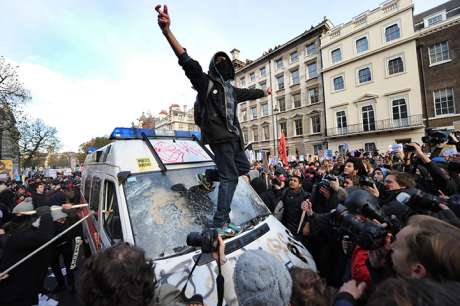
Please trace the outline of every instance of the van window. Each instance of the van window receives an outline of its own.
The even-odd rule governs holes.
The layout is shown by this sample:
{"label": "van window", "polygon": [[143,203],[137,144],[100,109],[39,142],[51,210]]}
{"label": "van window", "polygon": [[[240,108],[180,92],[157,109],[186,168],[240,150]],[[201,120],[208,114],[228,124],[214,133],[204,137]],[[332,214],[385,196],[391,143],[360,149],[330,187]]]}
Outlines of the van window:
{"label": "van window", "polygon": [[91,181],[92,177],[90,176],[89,176],[85,179],[84,196],[87,204],[88,203],[90,202]]}
{"label": "van window", "polygon": [[116,192],[114,183],[110,181],[105,181],[104,186],[104,210],[103,214],[104,228],[107,234],[113,243],[120,242],[123,238],[122,233],[121,222]]}
{"label": "van window", "polygon": [[[149,257],[154,259],[174,254],[179,250],[183,250],[186,245],[186,237],[191,232],[201,232],[212,218],[217,205],[218,189],[218,183],[215,184],[215,189],[211,192],[206,192],[201,189],[195,177],[199,173],[204,173],[207,167],[197,167],[184,169],[168,170],[166,174],[159,172],[133,174],[123,183],[127,206],[136,245],[144,249]],[[240,177],[231,206],[231,220],[238,225],[245,225],[270,213],[261,199],[244,179]]]}
{"label": "van window", "polygon": [[92,182],[91,195],[90,205],[90,209],[94,211],[95,213],[94,215],[96,219],[98,219],[99,201],[100,197],[101,179],[98,177],[94,177]]}

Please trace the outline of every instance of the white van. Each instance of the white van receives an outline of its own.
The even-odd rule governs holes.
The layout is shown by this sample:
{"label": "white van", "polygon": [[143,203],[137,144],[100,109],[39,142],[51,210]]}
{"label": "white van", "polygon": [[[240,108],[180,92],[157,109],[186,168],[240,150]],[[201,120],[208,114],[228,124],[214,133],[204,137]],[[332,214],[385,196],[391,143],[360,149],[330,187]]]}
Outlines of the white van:
{"label": "white van", "polygon": [[[204,173],[206,169],[214,167],[212,151],[198,142],[199,133],[184,131],[163,131],[148,129],[116,128],[111,135],[112,143],[88,155],[82,169],[82,195],[94,213],[84,225],[85,237],[93,252],[106,248],[120,241],[128,242],[144,249],[147,256],[155,260],[155,270],[158,282],[171,284],[179,288],[183,286],[190,271],[201,251],[186,245],[186,237],[191,232],[201,232],[212,217],[216,208],[218,189],[218,182],[213,192],[204,192],[197,184],[196,174]],[[277,257],[288,268],[296,266],[317,270],[311,255],[303,245],[294,239],[292,234],[273,216],[252,188],[244,179],[240,178],[232,203],[230,216],[233,222],[242,226],[243,231],[236,236],[226,240],[226,253],[229,260],[234,264],[242,252],[251,249],[263,249]],[[216,276],[216,263],[209,254],[203,254],[193,275],[186,295],[201,294],[209,306],[217,303]]]}

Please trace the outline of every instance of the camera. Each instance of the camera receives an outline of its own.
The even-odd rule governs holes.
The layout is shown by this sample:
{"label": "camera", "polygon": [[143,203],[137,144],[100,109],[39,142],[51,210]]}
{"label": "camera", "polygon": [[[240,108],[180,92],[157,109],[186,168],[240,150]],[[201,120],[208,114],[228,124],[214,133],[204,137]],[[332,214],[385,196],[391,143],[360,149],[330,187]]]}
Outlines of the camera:
{"label": "camera", "polygon": [[345,206],[339,204],[337,208],[331,212],[332,221],[334,225],[344,232],[349,234],[358,245],[367,250],[372,250],[377,249],[383,246],[388,232],[382,225],[376,224],[370,221],[361,222],[357,220],[353,214],[349,212]]}
{"label": "camera", "polygon": [[[415,188],[411,188],[397,197],[403,204],[405,204],[415,211],[427,211],[438,212],[442,209],[439,206],[440,203],[446,205],[454,211],[459,211],[460,207],[460,198],[457,196],[451,196],[445,201],[438,196],[427,193]],[[403,199],[402,202],[400,199]]]}
{"label": "camera", "polygon": [[439,130],[427,129],[426,132],[427,136],[422,137],[422,142],[431,146],[435,146],[449,141],[449,134],[447,131],[443,130]]}
{"label": "camera", "polygon": [[366,176],[361,176],[359,180],[359,185],[362,186],[373,187],[374,185],[374,181],[370,178]]}
{"label": "camera", "polygon": [[214,252],[218,250],[218,234],[217,230],[213,229],[209,229],[200,233],[198,232],[192,232],[187,235],[186,242],[188,246],[197,247],[201,248],[203,253],[210,253]]}
{"label": "camera", "polygon": [[407,144],[404,144],[403,148],[404,152],[415,152],[415,147],[411,146]]}

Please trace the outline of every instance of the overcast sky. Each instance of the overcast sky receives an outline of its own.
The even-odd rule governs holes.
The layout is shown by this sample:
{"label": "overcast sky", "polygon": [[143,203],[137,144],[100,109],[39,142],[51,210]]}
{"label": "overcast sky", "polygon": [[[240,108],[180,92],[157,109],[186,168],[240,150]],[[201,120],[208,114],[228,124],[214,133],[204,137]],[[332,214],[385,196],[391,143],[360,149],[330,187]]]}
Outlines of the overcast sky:
{"label": "overcast sky", "polygon": [[[0,54],[20,66],[21,78],[32,94],[32,99],[28,104],[26,110],[32,117],[41,118],[48,124],[57,128],[63,145],[62,151],[76,151],[80,144],[96,136],[108,135],[117,126],[128,126],[144,112],[150,111],[154,115],[172,103],[192,106],[195,94],[157,26],[154,8],[156,1],[132,0],[0,0],[1,23]],[[335,24],[346,22],[363,11],[377,7],[382,1],[367,0],[275,1],[271,0],[247,1],[240,0],[226,1],[196,1],[176,0],[167,2],[172,20],[172,29],[181,43],[186,46],[190,55],[200,61],[207,71],[209,59],[218,50],[229,51],[234,48],[241,50],[241,57],[254,59],[270,48],[283,43],[322,21],[325,15]],[[421,12],[444,2],[440,0],[415,0],[415,13]]]}

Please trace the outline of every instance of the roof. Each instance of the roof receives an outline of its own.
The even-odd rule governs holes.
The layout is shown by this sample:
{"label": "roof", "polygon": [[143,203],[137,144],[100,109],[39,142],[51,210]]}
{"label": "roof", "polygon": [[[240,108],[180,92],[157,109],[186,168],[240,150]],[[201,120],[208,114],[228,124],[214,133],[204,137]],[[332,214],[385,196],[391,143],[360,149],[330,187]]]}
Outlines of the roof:
{"label": "roof", "polygon": [[[447,14],[447,18],[449,18],[460,14],[460,0],[451,0],[430,9],[421,13],[414,15],[413,20],[415,25],[422,22],[424,18],[436,13],[440,11],[446,10]],[[417,25],[416,28],[418,29]]]}

